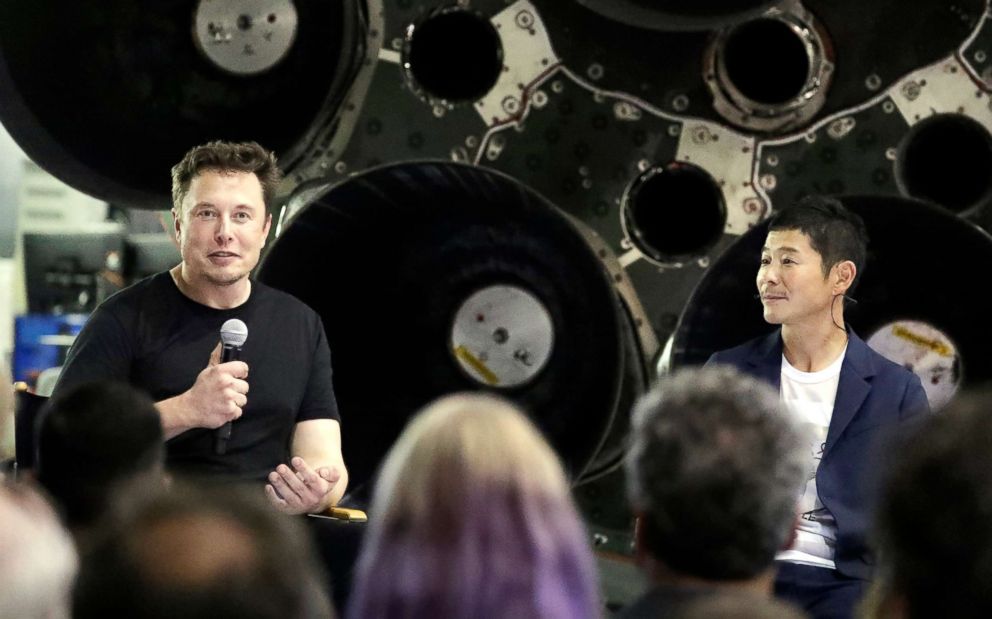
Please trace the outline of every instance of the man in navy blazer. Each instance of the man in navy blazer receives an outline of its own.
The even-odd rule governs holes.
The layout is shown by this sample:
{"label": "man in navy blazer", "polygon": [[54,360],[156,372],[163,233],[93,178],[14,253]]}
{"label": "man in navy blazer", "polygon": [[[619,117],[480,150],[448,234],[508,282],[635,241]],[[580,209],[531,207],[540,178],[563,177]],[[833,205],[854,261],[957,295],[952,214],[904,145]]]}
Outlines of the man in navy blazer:
{"label": "man in navy blazer", "polygon": [[814,617],[850,617],[871,576],[873,561],[866,537],[876,493],[874,481],[880,465],[879,438],[912,417],[930,412],[926,395],[917,376],[873,351],[844,323],[844,298],[853,290],[865,262],[867,235],[863,221],[835,199],[812,195],[773,216],[762,252],[756,282],[766,322],[782,326],[775,332],[713,355],[707,364],[726,364],[762,379],[778,389],[785,405],[810,431],[809,475],[800,505],[795,542],[776,557],[780,569],[775,584],[776,595],[798,604]]}

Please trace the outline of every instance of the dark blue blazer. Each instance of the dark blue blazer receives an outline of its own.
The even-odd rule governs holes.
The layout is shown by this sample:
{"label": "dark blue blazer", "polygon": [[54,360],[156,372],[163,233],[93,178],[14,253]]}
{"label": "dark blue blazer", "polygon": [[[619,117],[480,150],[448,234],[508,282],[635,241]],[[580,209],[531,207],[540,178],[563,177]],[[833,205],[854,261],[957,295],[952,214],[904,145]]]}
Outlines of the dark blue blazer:
{"label": "dark blue blazer", "polygon": [[[874,562],[866,539],[871,523],[871,513],[877,493],[878,474],[885,463],[880,441],[895,430],[898,425],[911,418],[929,413],[929,404],[919,378],[907,369],[890,361],[873,350],[848,328],[849,340],[839,379],[838,388],[823,455],[816,476],[819,499],[836,519],[837,537],[835,561],[838,571],[848,576],[869,579]],[[707,364],[726,364],[765,381],[779,391],[783,348],[781,330],[757,338],[737,347],[712,354]]]}

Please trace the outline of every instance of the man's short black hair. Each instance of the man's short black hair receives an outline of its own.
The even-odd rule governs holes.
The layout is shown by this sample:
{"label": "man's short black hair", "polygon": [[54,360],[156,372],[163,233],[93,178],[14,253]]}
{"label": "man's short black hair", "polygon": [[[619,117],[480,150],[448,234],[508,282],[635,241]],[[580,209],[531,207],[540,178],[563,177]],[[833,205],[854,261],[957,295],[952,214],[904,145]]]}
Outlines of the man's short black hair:
{"label": "man's short black hair", "polygon": [[857,271],[856,276],[847,293],[853,292],[862,275],[866,259],[868,239],[867,230],[861,217],[849,210],[836,198],[818,195],[810,195],[801,199],[791,206],[776,213],[769,221],[769,231],[790,230],[798,230],[809,238],[811,247],[821,256],[823,273],[825,277],[833,266],[849,259],[855,264]]}
{"label": "man's short black hair", "polygon": [[58,503],[69,526],[89,526],[105,512],[112,495],[119,486],[142,474],[160,470],[164,459],[163,433],[160,417],[154,403],[148,395],[126,384],[113,382],[95,382],[81,385],[62,393],[47,404],[40,417],[37,438],[37,479]]}

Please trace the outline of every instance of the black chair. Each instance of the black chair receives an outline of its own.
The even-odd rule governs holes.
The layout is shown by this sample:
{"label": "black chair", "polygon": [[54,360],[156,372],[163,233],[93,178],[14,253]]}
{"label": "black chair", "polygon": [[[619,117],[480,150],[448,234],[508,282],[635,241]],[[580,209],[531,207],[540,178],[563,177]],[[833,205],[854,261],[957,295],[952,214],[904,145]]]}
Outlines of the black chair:
{"label": "black chair", "polygon": [[35,464],[35,436],[40,413],[48,401],[47,397],[38,395],[30,391],[27,384],[23,382],[14,383],[15,394],[15,457],[14,466],[15,474],[19,475],[32,470]]}

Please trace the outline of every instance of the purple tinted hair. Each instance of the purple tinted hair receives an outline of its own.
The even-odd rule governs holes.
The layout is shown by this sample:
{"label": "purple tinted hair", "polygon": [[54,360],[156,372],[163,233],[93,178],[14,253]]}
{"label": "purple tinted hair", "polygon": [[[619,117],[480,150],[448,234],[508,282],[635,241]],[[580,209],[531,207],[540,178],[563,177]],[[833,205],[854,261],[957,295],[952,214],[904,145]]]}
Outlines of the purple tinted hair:
{"label": "purple tinted hair", "polygon": [[511,484],[479,481],[457,505],[437,505],[437,516],[420,528],[402,519],[389,523],[373,522],[364,546],[346,616],[350,619],[410,618],[487,619],[589,619],[600,616],[596,572],[587,536],[569,496],[552,496],[536,488],[515,487]]}

